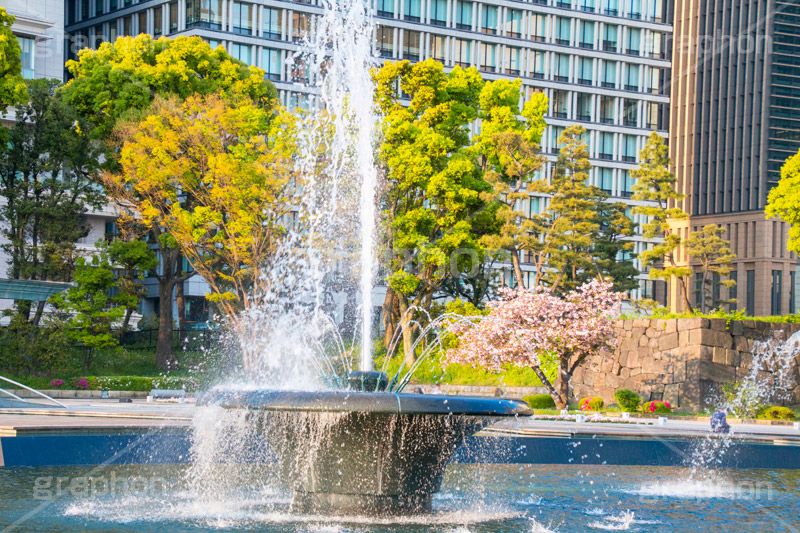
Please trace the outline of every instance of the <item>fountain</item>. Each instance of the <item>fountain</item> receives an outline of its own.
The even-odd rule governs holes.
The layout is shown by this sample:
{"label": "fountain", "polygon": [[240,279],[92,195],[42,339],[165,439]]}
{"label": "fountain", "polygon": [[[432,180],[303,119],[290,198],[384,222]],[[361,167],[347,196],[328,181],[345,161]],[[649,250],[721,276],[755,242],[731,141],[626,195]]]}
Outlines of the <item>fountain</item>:
{"label": "fountain", "polygon": [[[264,312],[267,322],[253,326],[257,331],[286,331],[289,337],[301,331],[300,343],[266,340],[257,350],[273,360],[266,366],[279,372],[301,359],[327,379],[305,379],[295,388],[296,369],[289,379],[273,376],[263,387],[214,388],[198,400],[199,408],[218,406],[228,412],[247,413],[243,420],[262,436],[277,459],[280,483],[293,491],[292,509],[300,513],[327,514],[409,515],[431,511],[432,495],[440,488],[447,463],[458,447],[470,436],[499,418],[533,414],[528,405],[519,401],[401,393],[408,379],[390,381],[384,373],[374,371],[371,352],[373,241],[376,213],[377,172],[372,161],[376,118],[371,108],[373,89],[369,71],[376,64],[372,52],[372,22],[368,5],[359,0],[325,1],[323,15],[296,58],[296,65],[306,69],[316,84],[312,110],[301,131],[300,171],[311,176],[307,204],[300,215],[309,221],[309,232],[305,239],[305,260],[292,263],[295,278],[304,279],[309,287],[284,308],[295,308],[285,323],[275,319],[275,313]],[[353,372],[342,341],[323,309],[325,285],[331,274],[325,267],[331,253],[358,261],[358,291],[361,299],[359,369]],[[325,352],[325,332],[333,332],[338,353],[334,358]],[[358,223],[342,223],[342,218],[357,211]],[[325,154],[321,171],[319,154],[323,145]]]}

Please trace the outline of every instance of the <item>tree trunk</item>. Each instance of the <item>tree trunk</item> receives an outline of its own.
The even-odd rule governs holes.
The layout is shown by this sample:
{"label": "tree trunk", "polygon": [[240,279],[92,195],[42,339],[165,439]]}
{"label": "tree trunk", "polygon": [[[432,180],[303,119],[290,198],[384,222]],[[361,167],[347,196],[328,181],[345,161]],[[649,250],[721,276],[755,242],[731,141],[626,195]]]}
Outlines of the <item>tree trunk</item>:
{"label": "tree trunk", "polygon": [[548,390],[548,392],[553,399],[557,407],[561,408],[562,403],[561,397],[557,391],[544,373],[539,366],[531,366],[533,370],[539,378],[544,387]]}
{"label": "tree trunk", "polygon": [[121,340],[124,335],[127,331],[129,326],[131,315],[132,317],[133,309],[131,308],[126,308],[126,311],[123,320],[120,331],[120,336]]}
{"label": "tree trunk", "polygon": [[403,337],[404,359],[404,366],[411,367],[416,360],[416,355],[413,348],[413,332],[411,327],[411,323],[413,316],[413,312],[408,312],[409,308],[407,297],[399,293],[398,297],[399,301],[400,318],[400,322],[399,326],[401,329]]}
{"label": "tree trunk", "polygon": [[174,286],[174,282],[160,282],[158,290],[159,294],[159,323],[156,350],[156,361],[157,367],[161,370],[172,370],[177,369],[178,365],[177,357],[173,354],[172,345],[173,324],[172,301],[172,290]]}
{"label": "tree trunk", "polygon": [[523,280],[523,274],[521,268],[520,260],[518,251],[515,250],[511,252],[512,262],[517,283],[517,289],[526,289],[525,284]]}
{"label": "tree trunk", "polygon": [[38,327],[41,321],[46,303],[47,302],[43,300],[37,302],[37,305],[32,324],[34,328]]}
{"label": "tree trunk", "polygon": [[384,345],[387,351],[387,356],[391,356],[388,352],[395,333],[395,320],[394,316],[395,296],[394,292],[391,288],[387,288],[386,296],[382,307],[384,330]]}
{"label": "tree trunk", "polygon": [[691,304],[688,294],[688,285],[683,277],[678,279],[681,289],[683,299],[686,310],[690,313],[694,312],[694,308]]}
{"label": "tree trunk", "polygon": [[181,331],[185,330],[186,326],[186,309],[184,293],[184,283],[185,282],[181,281],[176,284],[175,290],[176,296],[176,300],[178,316],[178,326]]}

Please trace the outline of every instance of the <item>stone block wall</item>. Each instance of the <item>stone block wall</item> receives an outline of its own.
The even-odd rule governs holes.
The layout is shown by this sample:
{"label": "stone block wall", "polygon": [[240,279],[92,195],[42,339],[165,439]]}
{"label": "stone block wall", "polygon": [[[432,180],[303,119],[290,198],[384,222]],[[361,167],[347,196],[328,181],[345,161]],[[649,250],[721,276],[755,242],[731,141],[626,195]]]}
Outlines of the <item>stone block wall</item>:
{"label": "stone block wall", "polygon": [[[620,338],[619,346],[613,354],[596,354],[575,371],[572,381],[572,390],[575,397],[601,396],[607,404],[615,402],[614,393],[617,389],[628,388],[640,394],[646,400],[663,400],[681,408],[695,410],[707,405],[709,399],[719,395],[723,384],[742,379],[750,374],[754,341],[767,339],[785,340],[800,329],[800,324],[771,323],[748,320],[734,321],[701,318],[661,319],[641,318],[617,321],[615,328]],[[786,403],[800,403],[800,376],[798,372],[799,358],[794,361],[795,386],[792,397]],[[764,372],[763,379],[770,379],[769,372]]]}

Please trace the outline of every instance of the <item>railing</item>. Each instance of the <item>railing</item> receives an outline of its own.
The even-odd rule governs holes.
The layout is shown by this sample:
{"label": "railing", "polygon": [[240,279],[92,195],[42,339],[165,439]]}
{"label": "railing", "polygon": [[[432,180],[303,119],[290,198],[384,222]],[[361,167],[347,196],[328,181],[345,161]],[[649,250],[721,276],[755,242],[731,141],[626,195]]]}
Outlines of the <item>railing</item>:
{"label": "railing", "polygon": [[[40,396],[66,409],[69,409],[69,407],[55,399],[46,394],[10,379],[2,376],[0,376],[0,380],[2,380],[22,388]],[[0,387],[0,391],[22,401],[27,402],[27,401],[1,388]]]}

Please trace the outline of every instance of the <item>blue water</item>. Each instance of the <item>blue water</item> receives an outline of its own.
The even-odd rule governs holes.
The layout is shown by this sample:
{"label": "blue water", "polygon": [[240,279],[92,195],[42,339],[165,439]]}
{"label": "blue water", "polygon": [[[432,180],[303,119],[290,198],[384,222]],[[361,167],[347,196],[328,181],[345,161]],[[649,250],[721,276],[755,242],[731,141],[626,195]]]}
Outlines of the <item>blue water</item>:
{"label": "blue water", "polygon": [[0,529],[11,527],[21,531],[223,531],[398,532],[402,531],[481,532],[591,531],[616,530],[664,532],[700,531],[751,532],[800,531],[800,472],[793,470],[726,470],[693,479],[688,469],[671,467],[492,465],[450,465],[440,494],[435,498],[433,514],[409,519],[376,520],[369,517],[333,517],[296,515],[289,511],[290,496],[262,481],[269,476],[255,468],[248,468],[228,486],[222,471],[195,486],[186,479],[186,467],[145,466],[0,468]]}

